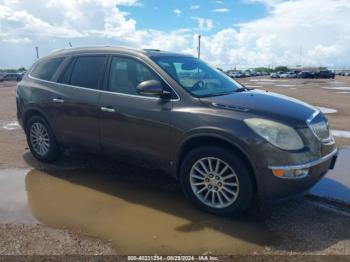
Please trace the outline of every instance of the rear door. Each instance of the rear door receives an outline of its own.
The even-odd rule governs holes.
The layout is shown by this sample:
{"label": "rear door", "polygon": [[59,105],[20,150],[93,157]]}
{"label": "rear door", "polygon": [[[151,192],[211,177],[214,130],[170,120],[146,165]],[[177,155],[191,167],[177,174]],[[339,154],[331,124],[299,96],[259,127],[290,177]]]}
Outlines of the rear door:
{"label": "rear door", "polygon": [[53,106],[49,108],[53,116],[53,123],[57,139],[66,146],[76,146],[81,147],[90,151],[97,151],[99,148],[99,109],[98,104],[101,92],[99,90],[102,85],[103,78],[107,57],[103,55],[88,55],[84,56],[79,56],[72,58],[60,75],[57,80],[56,96],[52,98]]}
{"label": "rear door", "polygon": [[170,121],[172,112],[172,94],[167,98],[152,97],[139,95],[136,90],[136,86],[140,83],[147,80],[160,80],[167,91],[173,92],[160,78],[155,72],[141,61],[135,58],[123,56],[115,56],[111,58],[109,73],[106,83],[107,88],[107,92],[102,92],[100,101],[101,117],[101,144],[103,151],[108,153],[128,160],[137,161],[142,164],[151,164],[161,168],[168,165],[169,157],[169,152],[167,145],[171,137]]}

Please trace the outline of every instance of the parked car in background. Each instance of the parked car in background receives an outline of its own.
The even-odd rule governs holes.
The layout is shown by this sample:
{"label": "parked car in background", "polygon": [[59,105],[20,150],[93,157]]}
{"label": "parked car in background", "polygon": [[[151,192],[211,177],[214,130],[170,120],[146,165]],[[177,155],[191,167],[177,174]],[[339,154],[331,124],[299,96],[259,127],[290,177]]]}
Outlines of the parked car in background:
{"label": "parked car in background", "polygon": [[282,198],[302,192],[310,188],[334,167],[338,152],[326,117],[319,109],[300,101],[270,92],[248,89],[202,61],[192,56],[154,50],[140,50],[112,47],[96,47],[92,48],[74,48],[58,51],[36,61],[24,78],[18,85],[16,99],[18,119],[26,134],[28,145],[34,157],[43,162],[55,161],[66,148],[78,148],[107,155],[157,169],[161,169],[178,179],[186,196],[196,205],[204,210],[219,215],[238,215],[259,199],[269,200]]}
{"label": "parked car in background", "polygon": [[3,80],[6,81],[20,81],[20,80],[22,76],[18,73],[9,73],[5,74],[5,75]]}
{"label": "parked car in background", "polygon": [[297,74],[294,72],[288,72],[287,74],[287,78],[297,78]]}
{"label": "parked car in background", "polygon": [[20,72],[17,77],[17,80],[18,82],[21,81],[26,73],[26,71],[22,71],[24,72]]}
{"label": "parked car in background", "polygon": [[272,78],[280,78],[280,76],[276,71],[275,73],[271,73],[270,76]]}
{"label": "parked car in background", "polygon": [[304,71],[300,72],[297,76],[299,78],[310,79],[315,78],[315,73],[308,71]]}
{"label": "parked car in background", "polygon": [[332,71],[328,70],[323,70],[315,74],[315,78],[328,79],[333,79],[335,78],[335,74]]}
{"label": "parked car in background", "polygon": [[288,78],[288,72],[284,72],[284,73],[279,74],[279,78]]}
{"label": "parked car in background", "polygon": [[252,75],[253,74],[248,71],[246,71],[245,73],[244,71],[244,76],[247,77],[251,77]]}
{"label": "parked car in background", "polygon": [[0,73],[0,82],[3,82],[4,80],[5,73],[4,75],[4,73]]}
{"label": "parked car in background", "polygon": [[228,75],[232,78],[242,78],[246,77],[244,73],[240,72],[233,72]]}

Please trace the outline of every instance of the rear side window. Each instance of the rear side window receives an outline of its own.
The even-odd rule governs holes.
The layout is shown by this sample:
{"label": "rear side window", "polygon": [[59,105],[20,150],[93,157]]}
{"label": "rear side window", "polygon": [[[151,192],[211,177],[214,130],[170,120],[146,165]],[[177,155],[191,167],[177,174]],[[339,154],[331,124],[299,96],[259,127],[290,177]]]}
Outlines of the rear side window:
{"label": "rear side window", "polygon": [[72,73],[75,60],[73,58],[72,61],[70,61],[69,65],[65,67],[63,74],[62,73],[58,80],[59,83],[69,84],[70,82],[71,75]]}
{"label": "rear side window", "polygon": [[61,57],[59,58],[55,58],[43,61],[38,63],[38,64],[31,73],[31,76],[37,78],[48,81],[51,80],[56,71],[65,58]]}
{"label": "rear side window", "polygon": [[[95,89],[99,89],[99,82],[102,76],[106,58],[105,56],[87,56],[85,57],[78,57],[75,62],[71,73],[69,84],[72,85],[86,88]],[[70,70],[68,66],[67,70],[69,75]],[[64,76],[65,79],[70,76]]]}

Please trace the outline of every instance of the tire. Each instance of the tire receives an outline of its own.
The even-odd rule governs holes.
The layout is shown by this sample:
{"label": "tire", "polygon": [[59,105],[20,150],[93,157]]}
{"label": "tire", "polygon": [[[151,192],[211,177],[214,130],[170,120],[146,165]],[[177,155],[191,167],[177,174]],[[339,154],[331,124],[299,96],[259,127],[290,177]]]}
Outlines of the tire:
{"label": "tire", "polygon": [[[27,142],[31,152],[34,157],[38,160],[42,162],[52,162],[58,159],[61,154],[61,151],[50,126],[44,118],[40,116],[32,116],[29,120],[26,126],[26,132]],[[40,134],[38,139],[36,131]],[[40,146],[39,142],[34,142],[40,140]]]}
{"label": "tire", "polygon": [[[181,165],[180,172],[180,179],[183,191],[187,198],[193,202],[198,207],[203,210],[216,215],[236,217],[248,209],[252,205],[254,194],[254,182],[253,175],[249,166],[247,166],[243,160],[233,152],[222,147],[212,146],[204,146],[193,150],[187,154]],[[220,162],[218,172],[206,173],[201,165],[201,161],[210,172],[209,159],[211,163],[211,170],[215,170],[217,162]],[[217,177],[225,167],[226,164],[228,167],[220,177],[219,181]],[[225,187],[236,193],[236,197],[223,188]],[[218,190],[214,193],[207,193],[211,185],[210,191]],[[205,176],[202,175],[196,170],[200,169]],[[225,199],[223,194],[226,194],[230,200]],[[199,176],[205,178],[202,180],[196,178]],[[212,204],[212,195],[216,195]],[[215,176],[209,179],[210,174]],[[195,184],[206,183],[197,186]],[[207,202],[209,197],[211,204]],[[218,194],[222,195],[220,200]],[[233,184],[239,184],[235,187]],[[217,183],[221,181],[221,185]],[[233,178],[231,174],[235,175]],[[204,198],[209,194],[206,199]]]}

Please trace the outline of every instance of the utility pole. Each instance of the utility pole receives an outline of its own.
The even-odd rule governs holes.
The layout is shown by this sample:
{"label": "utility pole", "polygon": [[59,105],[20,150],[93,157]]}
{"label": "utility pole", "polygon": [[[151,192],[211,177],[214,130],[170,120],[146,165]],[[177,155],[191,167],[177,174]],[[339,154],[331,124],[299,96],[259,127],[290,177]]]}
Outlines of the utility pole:
{"label": "utility pole", "polygon": [[39,47],[37,46],[35,47],[37,59],[39,59]]}
{"label": "utility pole", "polygon": [[201,53],[201,35],[198,35],[198,59],[200,59]]}

